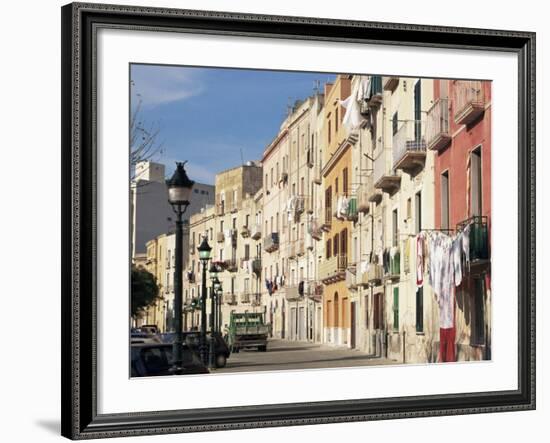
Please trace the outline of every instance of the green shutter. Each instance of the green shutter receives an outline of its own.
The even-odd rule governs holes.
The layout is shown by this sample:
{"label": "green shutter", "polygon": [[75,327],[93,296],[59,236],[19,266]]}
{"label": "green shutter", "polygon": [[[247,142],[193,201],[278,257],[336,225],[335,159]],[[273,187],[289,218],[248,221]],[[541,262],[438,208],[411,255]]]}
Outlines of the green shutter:
{"label": "green shutter", "polygon": [[394,315],[393,324],[394,330],[398,331],[399,329],[399,289],[398,287],[394,287],[393,292],[393,309]]}

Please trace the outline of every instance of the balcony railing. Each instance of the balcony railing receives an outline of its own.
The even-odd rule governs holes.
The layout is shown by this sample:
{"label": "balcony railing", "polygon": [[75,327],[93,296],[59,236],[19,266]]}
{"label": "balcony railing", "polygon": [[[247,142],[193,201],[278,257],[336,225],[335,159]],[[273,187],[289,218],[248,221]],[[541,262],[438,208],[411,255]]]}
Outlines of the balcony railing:
{"label": "balcony railing", "polygon": [[346,285],[348,289],[354,290],[357,289],[357,283],[358,285],[357,279],[356,266],[354,265],[348,267],[345,272]]}
{"label": "balcony railing", "polygon": [[238,268],[237,261],[233,259],[229,259],[224,261],[224,268],[229,272],[237,272],[238,270]]}
{"label": "balcony railing", "polygon": [[240,302],[243,303],[250,303],[251,299],[252,298],[250,293],[246,292],[240,295]]}
{"label": "balcony railing", "polygon": [[252,231],[251,236],[252,239],[257,240],[261,238],[262,232],[261,225],[259,224],[255,224],[253,227]]}
{"label": "balcony railing", "polygon": [[260,276],[262,268],[262,263],[261,258],[256,258],[252,260],[252,272]]}
{"label": "balcony railing", "polygon": [[287,301],[296,301],[301,300],[303,296],[299,294],[299,286],[297,285],[293,285],[289,286],[286,286],[284,290],[285,292],[285,297]]}
{"label": "balcony railing", "polygon": [[427,113],[426,136],[427,144],[427,148],[433,150],[440,150],[446,147],[450,143],[451,139],[449,120],[449,100],[446,98],[439,98],[434,104]]}
{"label": "balcony railing", "polygon": [[326,231],[330,230],[332,224],[333,208],[330,206],[324,208],[324,221],[322,227],[322,229]]}
{"label": "balcony railing", "polygon": [[490,258],[489,249],[489,239],[488,220],[486,216],[474,216],[461,222],[457,226],[457,230],[465,230],[469,225],[469,259],[471,267],[488,264]]}
{"label": "balcony railing", "polygon": [[250,230],[248,226],[243,226],[241,229],[241,236],[244,238],[248,238],[250,235]]}
{"label": "balcony railing", "polygon": [[237,304],[237,299],[235,294],[234,294],[227,293],[222,295],[222,302],[226,304],[232,305]]}
{"label": "balcony railing", "polygon": [[319,277],[325,284],[331,283],[345,279],[345,272],[347,265],[347,256],[344,254],[340,254],[330,257],[329,259],[322,261],[319,267]]}
{"label": "balcony railing", "polygon": [[361,278],[361,283],[364,285],[368,285],[375,286],[379,285],[382,281],[383,277],[383,268],[380,264],[370,263],[367,272],[362,273]]}
{"label": "balcony railing", "polygon": [[315,217],[308,221],[308,232],[313,239],[317,240],[321,240],[322,236],[322,230],[319,222],[317,218]]}
{"label": "balcony railing", "polygon": [[267,252],[273,252],[279,249],[279,233],[275,232],[267,235],[264,239],[264,250]]}
{"label": "balcony railing", "polygon": [[423,134],[423,126],[421,120],[408,120],[403,122],[401,126],[393,137],[393,165],[394,169],[401,169],[408,173],[412,173],[424,167],[426,152],[426,143]]}
{"label": "balcony railing", "polygon": [[399,77],[384,77],[384,84],[383,86],[384,90],[391,91],[393,92],[397,87],[399,83]]}
{"label": "balcony railing", "polygon": [[225,237],[224,232],[218,232],[216,235],[216,239],[218,243],[223,243],[225,241]]}
{"label": "balcony railing", "polygon": [[453,86],[454,112],[454,119],[457,124],[469,124],[479,117],[484,112],[485,102],[483,83],[480,81],[455,81]]}
{"label": "balcony railing", "polygon": [[387,162],[389,154],[387,149],[381,149],[378,156],[374,161],[373,180],[374,188],[378,189],[391,195],[392,195],[400,188],[401,177],[397,175],[393,169],[389,168]]}

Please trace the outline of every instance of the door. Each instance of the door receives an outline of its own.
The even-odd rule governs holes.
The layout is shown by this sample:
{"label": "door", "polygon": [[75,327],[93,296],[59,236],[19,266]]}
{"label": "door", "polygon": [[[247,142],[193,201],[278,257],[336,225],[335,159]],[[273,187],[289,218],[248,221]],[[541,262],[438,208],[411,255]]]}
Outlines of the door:
{"label": "door", "polygon": [[352,302],[351,305],[351,311],[350,326],[351,330],[350,347],[353,349],[357,348],[356,347],[356,302]]}
{"label": "door", "polygon": [[306,328],[305,315],[305,311],[304,307],[300,307],[299,310],[299,327],[298,338],[301,342],[306,340]]}

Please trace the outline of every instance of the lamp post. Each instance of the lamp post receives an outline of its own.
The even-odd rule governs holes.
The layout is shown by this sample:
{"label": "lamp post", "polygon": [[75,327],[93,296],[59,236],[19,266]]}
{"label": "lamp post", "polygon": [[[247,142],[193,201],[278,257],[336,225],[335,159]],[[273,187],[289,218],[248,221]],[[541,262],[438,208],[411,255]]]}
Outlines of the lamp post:
{"label": "lamp post", "polygon": [[170,180],[167,181],[168,193],[168,200],[176,214],[175,251],[174,297],[174,323],[176,335],[173,345],[173,372],[177,373],[181,370],[182,364],[182,344],[183,340],[182,329],[182,283],[183,265],[182,261],[183,255],[183,215],[187,208],[190,202],[191,191],[194,184],[188,177],[184,168],[185,162],[176,162],[176,169]]}
{"label": "lamp post", "polygon": [[214,369],[215,365],[214,335],[215,329],[216,305],[216,297],[215,288],[219,283],[217,276],[218,272],[217,267],[212,263],[209,271],[210,277],[212,284],[210,291],[211,302],[210,309],[211,313],[210,320],[210,326],[209,359],[209,367]]}
{"label": "lamp post", "polygon": [[201,300],[201,321],[200,340],[199,351],[202,362],[206,365],[208,364],[208,353],[206,337],[207,323],[206,311],[207,299],[207,295],[206,274],[208,262],[210,259],[211,248],[208,243],[207,238],[207,234],[205,234],[200,245],[197,249],[199,253],[199,258],[202,263],[202,277]]}
{"label": "lamp post", "polygon": [[221,322],[221,308],[223,289],[221,283],[220,283],[218,288],[217,291],[217,329],[220,334],[221,334],[221,327],[222,329]]}

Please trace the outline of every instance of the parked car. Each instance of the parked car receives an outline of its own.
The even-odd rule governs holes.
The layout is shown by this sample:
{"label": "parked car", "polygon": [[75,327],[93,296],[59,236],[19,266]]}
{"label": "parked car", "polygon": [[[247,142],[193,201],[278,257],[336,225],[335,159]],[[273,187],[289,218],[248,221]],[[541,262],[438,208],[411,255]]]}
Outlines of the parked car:
{"label": "parked car", "polygon": [[[221,334],[217,332],[213,333],[214,342],[215,364],[217,368],[225,367],[231,352],[227,344]],[[185,331],[183,334],[183,342],[198,354],[200,341],[200,331]],[[175,338],[175,333],[165,333],[160,335],[162,342],[167,343],[172,343]],[[212,335],[209,331],[207,334],[208,346],[209,346]]]}
{"label": "parked car", "polygon": [[130,334],[131,344],[148,343],[162,343],[161,338],[157,332],[153,332],[153,329],[145,328],[141,327],[139,328],[131,328]]}
{"label": "parked car", "polygon": [[143,343],[131,345],[131,376],[136,377],[155,376],[176,375],[199,374],[207,374],[209,372],[196,353],[186,345],[183,345],[182,354],[182,367],[178,370],[174,372],[173,365],[173,347],[171,344],[157,343],[153,344]]}
{"label": "parked car", "polygon": [[238,353],[240,349],[255,348],[262,353],[267,351],[268,336],[271,325],[264,322],[264,315],[261,313],[248,312],[240,313],[231,312],[230,317],[230,323],[228,331],[228,343],[232,352]]}

